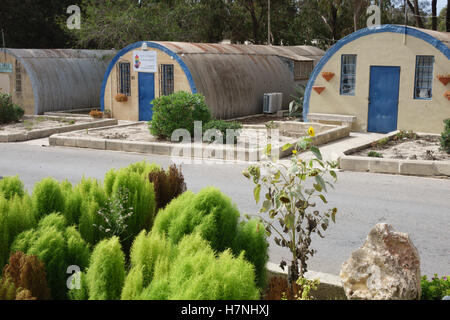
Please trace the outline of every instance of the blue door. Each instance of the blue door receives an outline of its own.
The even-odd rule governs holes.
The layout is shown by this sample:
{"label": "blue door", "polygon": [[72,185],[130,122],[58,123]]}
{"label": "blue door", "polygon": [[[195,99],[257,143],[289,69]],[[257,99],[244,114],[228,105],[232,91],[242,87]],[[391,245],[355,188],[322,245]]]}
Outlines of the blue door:
{"label": "blue door", "polygon": [[400,67],[371,66],[370,75],[369,111],[368,118],[368,132],[387,133],[397,130],[399,94],[400,71]]}
{"label": "blue door", "polygon": [[138,77],[139,87],[139,121],[150,121],[152,118],[153,110],[152,112],[153,106],[151,103],[155,98],[154,79],[154,73],[139,73]]}

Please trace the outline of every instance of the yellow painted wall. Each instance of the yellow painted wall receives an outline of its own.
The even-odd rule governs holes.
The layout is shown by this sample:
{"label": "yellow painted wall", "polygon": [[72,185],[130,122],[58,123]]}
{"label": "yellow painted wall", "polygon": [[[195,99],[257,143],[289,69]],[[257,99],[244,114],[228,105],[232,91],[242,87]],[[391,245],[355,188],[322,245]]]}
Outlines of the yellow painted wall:
{"label": "yellow painted wall", "polygon": [[0,62],[12,64],[13,68],[13,73],[1,73],[2,77],[2,81],[6,81],[6,75],[9,79],[9,92],[12,96],[13,102],[19,105],[25,110],[25,114],[29,115],[33,115],[35,110],[35,106],[34,95],[30,79],[24,67],[20,63],[21,73],[22,91],[17,93],[16,88],[16,71],[15,66],[16,60],[14,56],[8,54],[2,53],[0,55]]}
{"label": "yellow painted wall", "polygon": [[[450,101],[443,96],[446,90],[450,90],[450,84],[444,86],[437,78],[437,74],[450,74],[450,62],[444,54],[425,41],[408,35],[404,45],[404,35],[390,32],[367,35],[343,46],[338,52],[334,54],[320,72],[335,72],[335,77],[328,83],[320,74],[313,86],[323,86],[327,88],[319,95],[312,89],[309,109],[309,113],[321,113],[351,115],[357,116],[357,120],[352,129],[356,131],[367,131],[370,72],[370,66],[401,66],[400,77],[398,129],[411,130],[417,132],[440,133],[444,128],[443,120],[450,117]],[[414,99],[415,68],[417,55],[431,55],[435,57],[433,86],[433,95],[432,100],[418,100]],[[340,95],[341,59],[342,54],[357,54],[356,87],[354,96]]]}
{"label": "yellow painted wall", "polygon": [[[105,90],[104,105],[105,103],[105,110],[111,110],[113,117],[122,120],[139,121],[139,101],[138,78],[138,72],[133,71],[133,51],[141,49],[137,48],[130,51],[121,57],[112,70],[109,76]],[[157,49],[149,48],[148,51],[157,51],[157,55],[158,71],[155,75],[155,98],[160,97],[159,88],[159,82],[160,76],[159,69],[159,65],[164,64],[174,64],[174,90],[191,92],[189,82],[184,72],[178,62],[165,53]],[[131,92],[127,102],[116,102],[115,97],[118,91],[117,80],[117,64],[120,62],[131,62],[130,70]]]}

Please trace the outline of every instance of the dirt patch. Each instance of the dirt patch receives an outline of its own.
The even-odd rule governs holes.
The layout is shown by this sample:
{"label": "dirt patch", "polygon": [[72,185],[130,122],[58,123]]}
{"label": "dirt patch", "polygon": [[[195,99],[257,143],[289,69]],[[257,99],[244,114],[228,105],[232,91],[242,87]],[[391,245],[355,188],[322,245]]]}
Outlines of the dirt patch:
{"label": "dirt patch", "polygon": [[372,146],[368,148],[352,154],[355,156],[368,156],[370,152],[375,157],[380,157],[388,159],[422,160],[430,160],[435,161],[450,160],[450,155],[441,150],[438,136],[418,136],[414,138],[409,138],[385,140],[377,143],[372,144]]}
{"label": "dirt patch", "polygon": [[67,118],[68,119],[51,119],[44,117],[35,117],[37,118],[27,119],[21,120],[20,122],[8,124],[0,125],[0,131],[5,134],[9,134],[24,133],[34,130],[45,129],[49,129],[66,126],[77,124],[86,123],[90,122],[89,119],[83,120]]}

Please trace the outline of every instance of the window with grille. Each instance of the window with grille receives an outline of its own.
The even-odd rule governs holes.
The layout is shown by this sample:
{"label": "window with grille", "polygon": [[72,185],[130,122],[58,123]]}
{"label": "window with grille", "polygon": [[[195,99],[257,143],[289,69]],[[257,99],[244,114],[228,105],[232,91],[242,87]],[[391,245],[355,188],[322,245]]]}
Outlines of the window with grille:
{"label": "window with grille", "polygon": [[341,82],[340,95],[348,95],[355,96],[356,78],[356,69],[357,55],[342,55],[341,66]]}
{"label": "window with grille", "polygon": [[22,91],[22,85],[21,72],[21,68],[20,64],[16,59],[15,64],[15,90],[17,93],[21,93]]}
{"label": "window with grille", "polygon": [[414,98],[416,99],[431,99],[432,97],[433,74],[434,58],[433,56],[417,56],[416,61],[416,70],[415,79]]}
{"label": "window with grille", "polygon": [[125,94],[123,95],[131,96],[131,92],[130,71],[130,63],[128,62],[120,62],[118,65],[118,93]]}
{"label": "window with grille", "polygon": [[166,96],[171,94],[174,93],[174,65],[167,65],[163,64],[165,65],[160,65],[160,95],[162,96]]}
{"label": "window with grille", "polygon": [[313,70],[313,61],[295,61],[294,64],[294,80],[308,80]]}

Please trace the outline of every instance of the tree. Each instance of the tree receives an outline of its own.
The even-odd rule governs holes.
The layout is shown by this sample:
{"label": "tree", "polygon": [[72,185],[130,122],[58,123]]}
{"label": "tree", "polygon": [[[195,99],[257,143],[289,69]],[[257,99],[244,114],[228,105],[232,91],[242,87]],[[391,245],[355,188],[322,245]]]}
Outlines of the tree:
{"label": "tree", "polygon": [[407,0],[407,3],[409,7],[413,13],[418,27],[421,28],[425,28],[422,18],[420,14],[420,9],[418,0],[413,0],[414,4],[412,4],[410,0]]}
{"label": "tree", "polygon": [[450,0],[447,0],[446,18],[446,31],[449,32],[450,32]]}
{"label": "tree", "polygon": [[432,30],[437,30],[438,25],[437,8],[437,0],[432,0]]}

